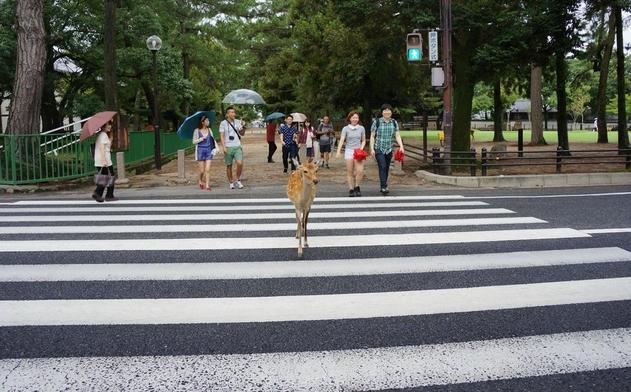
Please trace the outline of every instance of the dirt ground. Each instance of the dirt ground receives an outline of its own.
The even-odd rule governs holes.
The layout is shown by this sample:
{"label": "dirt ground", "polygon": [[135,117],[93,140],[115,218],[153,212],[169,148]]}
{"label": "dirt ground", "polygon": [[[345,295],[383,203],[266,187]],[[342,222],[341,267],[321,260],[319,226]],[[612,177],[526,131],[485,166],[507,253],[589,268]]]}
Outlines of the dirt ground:
{"label": "dirt ground", "polygon": [[[267,163],[267,157],[268,147],[263,130],[253,130],[248,132],[242,140],[244,153],[244,165],[242,181],[246,186],[267,185],[286,185],[288,177],[283,171],[281,143],[277,141],[278,148],[273,157],[274,163]],[[131,187],[146,187],[172,185],[197,184],[198,174],[197,164],[192,153],[188,153],[186,157],[186,180],[178,179],[177,166],[177,160],[173,160],[163,165],[161,171],[152,170],[138,175],[129,176]],[[330,162],[330,169],[322,168],[318,172],[321,183],[346,184],[346,171],[343,156],[337,159],[333,152]],[[395,168],[390,172],[389,185],[405,184],[410,185],[422,185],[426,182],[413,174],[417,165],[405,166],[402,172],[399,164],[395,162]],[[223,161],[223,154],[220,153],[211,163],[211,188],[228,186],[225,165]],[[362,186],[379,186],[379,181],[377,164],[373,157],[369,157],[365,164],[365,174]],[[234,173],[237,167],[232,167]]]}

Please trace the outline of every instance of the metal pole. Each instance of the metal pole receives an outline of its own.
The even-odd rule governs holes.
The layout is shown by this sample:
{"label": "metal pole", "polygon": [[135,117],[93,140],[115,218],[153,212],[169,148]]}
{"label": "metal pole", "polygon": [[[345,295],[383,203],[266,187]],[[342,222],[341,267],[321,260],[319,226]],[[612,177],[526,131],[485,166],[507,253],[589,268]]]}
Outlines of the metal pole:
{"label": "metal pole", "polygon": [[152,50],[153,62],[153,72],[154,94],[154,106],[153,110],[154,114],[154,154],[155,166],[157,170],[161,170],[161,157],[160,134],[160,130],[159,111],[158,104],[159,96],[157,76],[157,50]]}
{"label": "metal pole", "polygon": [[424,111],[423,122],[423,162],[426,163],[427,161],[427,146],[428,140],[427,136],[428,120],[427,110]]}
{"label": "metal pole", "polygon": [[452,29],[451,14],[451,0],[440,0],[442,13],[441,17],[442,35],[442,54],[444,75],[443,110],[443,129],[445,137],[445,161],[447,174],[451,174],[451,168],[450,161],[451,155],[452,129],[452,64],[452,48],[451,33]]}

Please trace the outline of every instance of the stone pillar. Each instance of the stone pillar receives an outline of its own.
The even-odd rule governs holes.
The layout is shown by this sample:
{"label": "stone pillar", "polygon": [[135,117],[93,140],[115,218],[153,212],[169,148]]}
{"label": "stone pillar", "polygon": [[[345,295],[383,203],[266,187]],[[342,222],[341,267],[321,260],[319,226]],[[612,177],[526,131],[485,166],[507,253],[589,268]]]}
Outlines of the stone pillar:
{"label": "stone pillar", "polygon": [[129,182],[129,180],[126,176],[124,153],[125,152],[117,152],[116,155],[117,173],[116,184],[124,184]]}
{"label": "stone pillar", "polygon": [[178,177],[180,179],[184,179],[186,178],[185,169],[185,150],[181,149],[177,151],[177,157]]}

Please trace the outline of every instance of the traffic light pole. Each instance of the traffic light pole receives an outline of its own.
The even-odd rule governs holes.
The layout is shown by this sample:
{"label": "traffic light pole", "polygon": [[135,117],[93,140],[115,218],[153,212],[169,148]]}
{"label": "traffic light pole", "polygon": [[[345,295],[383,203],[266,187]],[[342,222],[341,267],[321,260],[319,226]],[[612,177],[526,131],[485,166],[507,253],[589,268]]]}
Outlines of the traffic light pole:
{"label": "traffic light pole", "polygon": [[453,125],[452,120],[452,54],[452,47],[451,34],[452,30],[451,7],[451,0],[440,0],[441,4],[441,22],[442,44],[442,56],[444,76],[443,107],[443,130],[445,138],[445,161],[447,174],[451,174],[450,155],[451,150],[452,132]]}

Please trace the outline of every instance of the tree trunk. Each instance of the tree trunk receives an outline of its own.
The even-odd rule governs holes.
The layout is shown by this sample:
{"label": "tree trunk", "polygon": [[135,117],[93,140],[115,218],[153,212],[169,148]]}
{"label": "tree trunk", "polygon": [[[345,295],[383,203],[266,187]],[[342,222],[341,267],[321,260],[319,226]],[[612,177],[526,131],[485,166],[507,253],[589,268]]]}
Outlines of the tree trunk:
{"label": "tree trunk", "polygon": [[531,69],[531,90],[530,94],[531,104],[531,145],[543,145],[547,144],[544,138],[543,129],[543,111],[542,93],[542,67],[534,64]]}
{"label": "tree trunk", "polygon": [[627,130],[626,107],[625,76],[625,60],[623,36],[623,24],[621,7],[618,5],[615,6],[616,18],[616,24],[617,36],[616,40],[617,52],[617,79],[618,101],[618,149],[626,149],[629,145],[629,140]]}
{"label": "tree trunk", "polygon": [[142,93],[142,90],[138,89],[136,92],[134,103],[134,117],[133,130],[137,131],[141,131],[140,120],[140,109]]}
{"label": "tree trunk", "polygon": [[118,111],[117,92],[116,57],[116,12],[117,0],[105,0],[104,31],[104,84],[105,106],[106,110]]}
{"label": "tree trunk", "polygon": [[53,54],[53,49],[50,45],[47,49],[47,57],[44,82],[43,86],[41,111],[42,129],[45,131],[51,130],[61,126],[63,121],[59,114],[55,92],[55,76]]}
{"label": "tree trunk", "polygon": [[[451,151],[469,151],[470,147],[471,114],[472,108],[472,101],[474,94],[475,81],[471,72],[470,53],[469,49],[459,45],[454,45],[454,65],[453,69],[454,73],[453,104],[453,121]],[[463,49],[458,51],[456,48]]]}
{"label": "tree trunk", "polygon": [[557,121],[558,143],[565,151],[569,150],[569,144],[567,124],[567,95],[566,90],[567,68],[567,64],[565,60],[565,53],[564,44],[557,40],[559,48],[556,51],[556,71],[557,81],[556,88],[558,104],[557,105]]}
{"label": "tree trunk", "polygon": [[597,143],[608,143],[607,123],[606,118],[607,94],[607,84],[609,71],[610,61],[612,53],[615,35],[616,17],[615,13],[612,11],[609,16],[608,31],[603,47],[602,59],[600,63],[600,71],[597,98],[597,108],[596,112],[597,118],[598,138]]}
{"label": "tree trunk", "polygon": [[43,19],[43,5],[42,0],[19,0],[16,6],[16,22],[18,35],[17,52],[17,60],[12,102],[7,129],[11,134],[31,134],[38,133],[40,129],[40,116],[45,63],[46,59],[45,34]]}
{"label": "tree trunk", "polygon": [[158,121],[154,121],[153,111],[155,99],[154,93],[152,88],[150,84],[146,81],[142,81],[141,84],[143,90],[148,104],[149,109],[148,114],[148,123],[151,124],[156,124],[157,122]]}
{"label": "tree trunk", "polygon": [[503,136],[502,121],[503,110],[501,98],[501,83],[499,78],[494,83],[494,135],[493,142],[501,142],[505,141]]}

